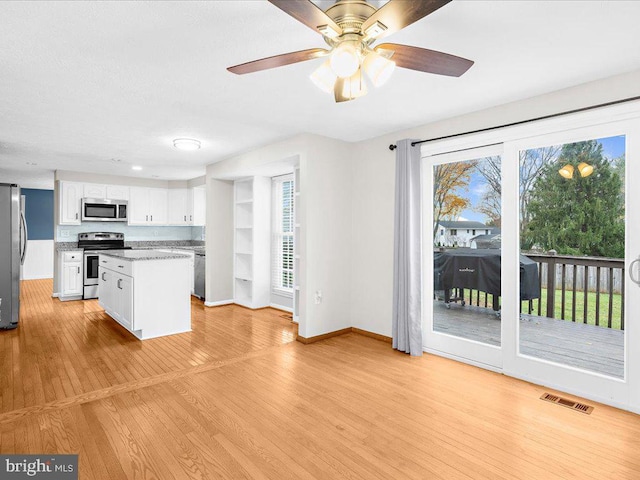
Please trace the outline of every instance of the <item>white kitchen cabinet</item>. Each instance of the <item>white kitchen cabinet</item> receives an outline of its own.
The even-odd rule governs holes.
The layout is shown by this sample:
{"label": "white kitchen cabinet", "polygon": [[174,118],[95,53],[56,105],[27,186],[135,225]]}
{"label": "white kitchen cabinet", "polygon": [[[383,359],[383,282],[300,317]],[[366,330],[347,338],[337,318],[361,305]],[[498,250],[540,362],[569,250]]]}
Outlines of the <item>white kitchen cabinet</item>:
{"label": "white kitchen cabinet", "polygon": [[60,296],[61,300],[77,299],[83,296],[83,250],[75,250],[71,251],[61,252],[62,291]]}
{"label": "white kitchen cabinet", "polygon": [[130,187],[130,195],[128,221],[128,225],[163,225],[167,224],[168,216],[168,193],[167,189],[157,188],[135,187]]}
{"label": "white kitchen cabinet", "polygon": [[106,185],[106,196],[105,198],[113,200],[129,200],[129,186],[113,185]]}
{"label": "white kitchen cabinet", "polygon": [[193,220],[192,224],[195,226],[205,226],[206,222],[206,191],[205,187],[196,187],[192,189],[193,205]]}
{"label": "white kitchen cabinet", "polygon": [[190,189],[184,188],[168,189],[168,223],[171,225],[190,225],[192,222],[192,208],[189,208],[189,200],[191,196],[189,193]]}
{"label": "white kitchen cabinet", "polygon": [[106,185],[98,184],[84,184],[83,191],[83,198],[103,199],[107,198],[106,189]]}
{"label": "white kitchen cabinet", "polygon": [[109,315],[140,340],[191,331],[191,308],[189,291],[190,273],[187,257],[172,258],[153,250],[152,255],[157,258],[148,258],[150,251],[128,250],[118,254],[101,254],[99,260],[99,284],[98,293],[99,303]]}
{"label": "white kitchen cabinet", "polygon": [[83,196],[83,190],[84,186],[82,183],[61,181],[58,185],[59,197],[59,225],[79,225],[81,222],[81,199]]}

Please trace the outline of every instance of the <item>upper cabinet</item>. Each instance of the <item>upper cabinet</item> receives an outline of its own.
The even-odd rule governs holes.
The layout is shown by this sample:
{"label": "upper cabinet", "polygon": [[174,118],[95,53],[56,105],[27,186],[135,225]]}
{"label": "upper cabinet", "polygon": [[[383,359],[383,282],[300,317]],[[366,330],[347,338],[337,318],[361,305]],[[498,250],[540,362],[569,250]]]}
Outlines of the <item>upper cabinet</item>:
{"label": "upper cabinet", "polygon": [[83,192],[84,184],[73,182],[59,182],[59,224],[64,225],[77,225],[81,223],[81,199],[83,196]]}
{"label": "upper cabinet", "polygon": [[160,188],[134,187],[130,187],[129,191],[130,195],[128,214],[128,225],[166,225],[168,222],[168,190]]}
{"label": "upper cabinet", "polygon": [[129,186],[94,184],[84,184],[83,197],[88,198],[120,200],[129,200]]}
{"label": "upper cabinet", "polygon": [[206,193],[204,187],[171,189],[146,187],[133,187],[118,185],[109,185],[63,181],[58,181],[58,225],[79,225],[81,221],[81,198],[91,198],[117,200],[128,200],[128,225],[194,225],[205,226],[205,211]]}
{"label": "upper cabinet", "polygon": [[192,189],[193,203],[193,225],[198,226],[205,226],[206,220],[206,190],[204,186],[200,187],[196,187]]}
{"label": "upper cabinet", "polygon": [[168,189],[168,223],[171,225],[191,225],[193,221],[193,213],[192,202],[188,201],[193,197],[190,193],[190,189],[184,188]]}

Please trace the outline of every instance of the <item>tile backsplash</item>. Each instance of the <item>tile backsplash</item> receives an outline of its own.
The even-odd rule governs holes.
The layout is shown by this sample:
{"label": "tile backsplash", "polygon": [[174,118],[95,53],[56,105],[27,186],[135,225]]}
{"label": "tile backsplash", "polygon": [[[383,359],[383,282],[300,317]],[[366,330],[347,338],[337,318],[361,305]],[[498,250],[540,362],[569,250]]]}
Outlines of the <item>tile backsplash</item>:
{"label": "tile backsplash", "polygon": [[199,226],[130,226],[125,224],[105,222],[84,222],[80,225],[58,225],[56,228],[56,241],[61,242],[70,242],[77,241],[78,233],[93,232],[115,232],[124,233],[126,241],[183,240],[204,240],[205,231],[205,227]]}

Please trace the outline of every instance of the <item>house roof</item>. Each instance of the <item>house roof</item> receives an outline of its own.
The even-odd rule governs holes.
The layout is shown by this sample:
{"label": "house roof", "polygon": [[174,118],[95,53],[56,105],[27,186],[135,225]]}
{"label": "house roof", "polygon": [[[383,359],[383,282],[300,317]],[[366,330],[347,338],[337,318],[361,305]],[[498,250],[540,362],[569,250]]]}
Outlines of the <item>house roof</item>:
{"label": "house roof", "polygon": [[492,228],[480,222],[474,221],[440,221],[439,224],[441,226],[448,229],[476,228]]}

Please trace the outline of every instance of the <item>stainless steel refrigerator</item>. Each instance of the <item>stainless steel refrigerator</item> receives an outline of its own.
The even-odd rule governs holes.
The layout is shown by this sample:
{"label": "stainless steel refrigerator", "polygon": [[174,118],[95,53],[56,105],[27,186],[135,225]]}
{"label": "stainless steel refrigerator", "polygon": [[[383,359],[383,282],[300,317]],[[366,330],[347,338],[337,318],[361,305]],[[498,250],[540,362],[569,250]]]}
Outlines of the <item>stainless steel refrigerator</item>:
{"label": "stainless steel refrigerator", "polygon": [[0,329],[9,329],[16,328],[19,320],[20,268],[26,254],[27,236],[26,222],[24,216],[24,203],[21,199],[20,188],[14,184],[0,183]]}

